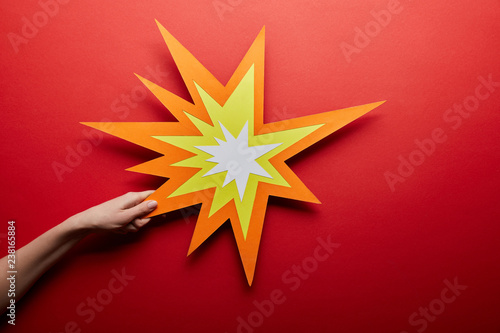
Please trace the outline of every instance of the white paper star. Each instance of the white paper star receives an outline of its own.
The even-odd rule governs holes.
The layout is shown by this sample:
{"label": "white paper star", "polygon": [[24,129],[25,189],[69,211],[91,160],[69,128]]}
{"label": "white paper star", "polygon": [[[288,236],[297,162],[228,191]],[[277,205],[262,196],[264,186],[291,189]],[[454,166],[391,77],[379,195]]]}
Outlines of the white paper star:
{"label": "white paper star", "polygon": [[244,126],[236,139],[219,121],[226,141],[216,138],[214,139],[220,144],[213,146],[197,146],[195,147],[213,156],[212,158],[207,159],[207,161],[217,163],[210,171],[206,173],[203,177],[222,172],[227,172],[224,182],[222,188],[234,180],[235,180],[240,198],[242,201],[250,174],[261,176],[268,178],[273,178],[255,160],[282,144],[281,143],[255,146],[248,147],[248,121]]}

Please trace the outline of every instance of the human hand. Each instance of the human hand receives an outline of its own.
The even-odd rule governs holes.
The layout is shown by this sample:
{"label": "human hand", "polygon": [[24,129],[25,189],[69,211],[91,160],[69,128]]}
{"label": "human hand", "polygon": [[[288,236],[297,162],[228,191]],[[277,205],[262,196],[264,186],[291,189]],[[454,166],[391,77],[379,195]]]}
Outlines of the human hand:
{"label": "human hand", "polygon": [[154,210],[157,206],[157,202],[153,200],[143,201],[155,191],[150,190],[141,192],[131,192],[88,209],[74,216],[75,222],[79,228],[89,232],[93,232],[103,230],[107,230],[119,233],[135,232],[149,222],[150,218],[141,218]]}

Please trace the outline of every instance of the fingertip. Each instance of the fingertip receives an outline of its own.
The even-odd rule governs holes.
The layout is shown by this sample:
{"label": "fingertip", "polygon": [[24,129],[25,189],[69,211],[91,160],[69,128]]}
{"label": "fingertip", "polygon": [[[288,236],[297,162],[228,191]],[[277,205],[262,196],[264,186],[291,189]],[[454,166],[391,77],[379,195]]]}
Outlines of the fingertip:
{"label": "fingertip", "polygon": [[148,191],[134,192],[130,192],[134,194],[135,194],[136,198],[135,204],[139,204],[141,202],[145,200],[155,192],[154,190],[146,190]]}
{"label": "fingertip", "polygon": [[139,227],[141,228],[145,226],[151,219],[152,218],[144,218],[140,220],[138,224]]}
{"label": "fingertip", "polygon": [[145,191],[144,191],[141,193],[147,197],[154,193],[156,191],[154,190],[147,190]]}
{"label": "fingertip", "polygon": [[126,210],[125,213],[127,217],[128,215],[129,220],[139,219],[144,216],[145,216],[153,211],[158,205],[157,201],[151,200],[146,200],[148,201],[144,201],[137,205]]}
{"label": "fingertip", "polygon": [[156,208],[158,205],[158,203],[154,200],[149,200],[147,203],[147,205],[148,209],[152,210]]}
{"label": "fingertip", "polygon": [[130,223],[123,228],[125,231],[130,232],[137,232],[139,228],[139,226],[137,224],[138,220],[136,220],[131,223]]}

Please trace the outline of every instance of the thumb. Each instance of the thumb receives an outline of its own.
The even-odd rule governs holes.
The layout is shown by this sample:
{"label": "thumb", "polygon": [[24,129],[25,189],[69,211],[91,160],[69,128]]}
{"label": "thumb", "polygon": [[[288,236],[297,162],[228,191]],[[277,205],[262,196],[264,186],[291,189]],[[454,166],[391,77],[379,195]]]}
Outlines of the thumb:
{"label": "thumb", "polygon": [[125,209],[125,213],[128,215],[128,219],[131,221],[137,218],[140,218],[146,215],[154,210],[157,206],[157,202],[153,200],[148,200],[126,210]]}

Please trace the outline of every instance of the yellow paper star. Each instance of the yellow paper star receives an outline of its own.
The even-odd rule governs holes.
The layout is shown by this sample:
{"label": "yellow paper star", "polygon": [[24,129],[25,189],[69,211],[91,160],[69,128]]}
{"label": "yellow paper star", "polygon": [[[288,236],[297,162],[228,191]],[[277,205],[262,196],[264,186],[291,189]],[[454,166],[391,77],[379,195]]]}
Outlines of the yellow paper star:
{"label": "yellow paper star", "polygon": [[379,102],[267,124],[263,123],[264,61],[264,28],[259,34],[225,87],[162,26],[157,22],[158,26],[191,95],[193,103],[184,100],[150,81],[138,76],[146,86],[176,118],[179,122],[89,123],[85,124],[163,154],[161,157],[129,169],[138,172],[169,178],[149,199],[158,201],[158,207],[150,216],[157,215],[201,203],[201,208],[189,249],[188,255],[201,245],[208,237],[224,223],[230,220],[249,285],[252,285],[268,197],[274,196],[310,202],[319,203],[318,199],[314,196],[286,164],[286,160],[328,135],[383,103]]}

